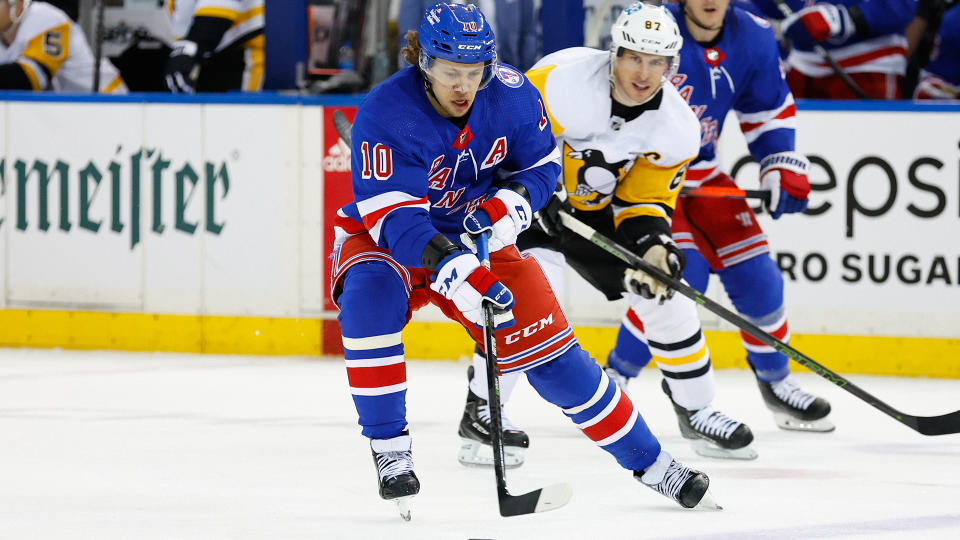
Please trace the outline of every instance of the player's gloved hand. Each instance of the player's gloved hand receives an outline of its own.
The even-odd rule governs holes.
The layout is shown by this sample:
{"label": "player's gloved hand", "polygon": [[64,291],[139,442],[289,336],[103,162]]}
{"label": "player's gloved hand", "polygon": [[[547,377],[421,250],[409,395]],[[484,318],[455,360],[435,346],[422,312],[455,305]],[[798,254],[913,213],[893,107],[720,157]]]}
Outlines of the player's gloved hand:
{"label": "player's gloved hand", "polygon": [[795,152],[783,152],[769,155],[762,160],[760,170],[760,188],[770,191],[770,197],[766,202],[766,210],[777,220],[783,213],[791,213],[802,212],[807,208],[810,185],[807,175],[808,161],[803,155]]}
{"label": "player's gloved hand", "polygon": [[512,309],[515,302],[512,292],[492,273],[481,265],[477,256],[469,252],[461,250],[450,254],[439,263],[436,269],[436,276],[430,288],[452,301],[465,318],[478,326],[482,326],[484,321],[483,312],[483,302],[491,302],[494,307],[494,318],[495,330],[515,325]]}
{"label": "player's gloved hand", "polygon": [[848,10],[845,6],[826,3],[819,3],[798,11],[783,20],[781,27],[783,34],[789,38],[794,46],[807,49],[812,48],[814,41],[821,42],[828,40],[839,42],[845,41],[855,33],[856,29]]}
{"label": "player's gloved hand", "polygon": [[[685,263],[685,256],[670,236],[662,233],[655,233],[646,235],[637,241],[634,251],[647,262],[674,278],[681,278]],[[641,270],[628,268],[624,275],[624,286],[628,291],[648,299],[656,299],[661,304],[673,297],[674,291],[666,285]]]}
{"label": "player's gloved hand", "polygon": [[569,211],[570,207],[567,201],[567,191],[562,187],[550,196],[545,206],[536,213],[535,218],[540,228],[549,235],[557,238],[561,237],[565,228],[559,216],[560,210]]}
{"label": "player's gloved hand", "polygon": [[196,42],[185,40],[174,42],[173,48],[165,67],[164,76],[168,87],[172,93],[195,93],[199,69],[197,57],[198,48]]}
{"label": "player's gloved hand", "polygon": [[464,219],[463,226],[466,232],[461,235],[461,239],[472,251],[476,252],[475,237],[488,230],[492,231],[489,244],[489,252],[493,253],[509,245],[515,244],[519,234],[530,226],[532,218],[532,212],[530,204],[524,196],[511,189],[500,189],[491,197],[478,206],[476,210],[467,215]]}

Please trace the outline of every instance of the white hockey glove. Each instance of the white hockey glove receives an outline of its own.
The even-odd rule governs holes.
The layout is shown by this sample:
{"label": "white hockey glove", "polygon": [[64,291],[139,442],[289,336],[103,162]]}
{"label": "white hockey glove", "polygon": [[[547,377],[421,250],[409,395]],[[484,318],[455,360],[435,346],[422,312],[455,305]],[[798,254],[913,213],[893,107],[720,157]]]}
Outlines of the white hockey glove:
{"label": "white hockey glove", "polygon": [[518,235],[531,226],[532,212],[529,201],[521,194],[511,189],[499,189],[496,194],[479,205],[476,210],[467,215],[464,219],[463,226],[466,232],[461,235],[461,241],[476,253],[475,237],[488,230],[492,231],[489,243],[489,252],[493,253],[505,247],[516,243]]}
{"label": "white hockey glove", "polygon": [[[682,277],[682,272],[685,265],[685,257],[683,253],[674,242],[670,236],[661,233],[647,234],[639,240],[634,251],[647,262],[656,267],[666,274],[678,279]],[[627,291],[647,299],[655,299],[662,305],[666,300],[672,298],[674,291],[666,285],[641,270],[629,268],[624,273],[624,285]]]}
{"label": "white hockey glove", "polygon": [[197,58],[198,48],[197,43],[187,40],[181,40],[173,43],[173,49],[166,64],[164,74],[167,86],[174,93],[195,93],[199,71],[199,67]]}
{"label": "white hockey glove", "polygon": [[766,156],[760,163],[760,188],[770,191],[770,197],[766,204],[766,208],[773,218],[778,219],[783,213],[791,213],[802,212],[807,208],[810,185],[807,177],[808,161],[803,155],[795,152],[782,152]]}
{"label": "white hockey glove", "polygon": [[494,307],[494,318],[495,330],[511,326],[515,323],[512,308],[515,302],[512,292],[492,273],[481,265],[479,259],[472,253],[460,250],[449,255],[439,263],[436,270],[437,275],[430,288],[452,301],[465,318],[478,326],[482,326],[484,321],[483,312],[483,301],[491,302]]}

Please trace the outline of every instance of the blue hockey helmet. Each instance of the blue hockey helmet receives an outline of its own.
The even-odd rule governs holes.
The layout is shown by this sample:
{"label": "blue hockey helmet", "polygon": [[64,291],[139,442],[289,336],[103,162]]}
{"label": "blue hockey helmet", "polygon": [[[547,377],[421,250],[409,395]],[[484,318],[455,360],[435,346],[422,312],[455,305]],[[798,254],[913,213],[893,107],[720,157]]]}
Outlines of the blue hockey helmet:
{"label": "blue hockey helmet", "polygon": [[495,35],[481,12],[475,5],[464,5],[438,2],[426,11],[418,30],[418,38],[421,49],[419,61],[420,67],[424,72],[428,72],[436,59],[465,64],[486,63],[480,89],[488,84],[496,67],[497,58]]}

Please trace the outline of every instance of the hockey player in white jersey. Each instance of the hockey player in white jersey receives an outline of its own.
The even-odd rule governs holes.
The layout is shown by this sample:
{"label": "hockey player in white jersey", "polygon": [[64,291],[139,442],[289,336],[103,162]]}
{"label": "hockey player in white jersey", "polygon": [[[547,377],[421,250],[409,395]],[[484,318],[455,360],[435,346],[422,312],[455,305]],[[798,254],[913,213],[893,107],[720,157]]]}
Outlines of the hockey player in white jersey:
{"label": "hockey player in white jersey", "polygon": [[[29,0],[0,0],[0,89],[45,90],[76,92],[92,92],[96,62],[82,29],[59,9],[49,4],[41,2],[33,3]],[[126,93],[127,88],[115,67],[106,59],[102,59],[100,66],[100,93]]]}
{"label": "hockey player in white jersey", "polygon": [[165,8],[170,17],[174,35],[178,37],[167,63],[164,74],[169,89],[176,93],[243,91],[258,91],[262,89],[265,65],[264,34],[265,12],[264,0],[165,0]]}
{"label": "hockey player in white jersey", "polygon": [[[670,223],[687,166],[698,154],[700,138],[699,122],[667,77],[675,72],[682,41],[675,19],[666,9],[637,2],[626,9],[612,26],[612,46],[610,52],[580,47],[559,51],[543,58],[526,74],[540,92],[563,158],[561,197],[568,196],[568,211],[607,236],[615,239],[666,273],[679,278],[684,268],[684,255],[671,238]],[[711,407],[716,387],[709,353],[693,301],[672,291],[643,272],[631,268],[556,222],[556,213],[541,209],[539,226],[521,234],[517,245],[540,262],[556,292],[563,289],[564,260],[611,301],[626,296],[635,313],[641,314],[651,349],[664,377],[663,389],[673,402],[682,434],[698,453],[712,457],[752,459],[758,454],[749,446],[754,438],[748,426]],[[475,355],[473,368],[479,375],[471,381],[470,392],[486,402],[482,356]],[[509,374],[501,376],[501,400],[508,396],[514,382]],[[460,435],[469,416],[471,401],[469,397]],[[555,210],[562,204],[556,196],[548,207]]]}

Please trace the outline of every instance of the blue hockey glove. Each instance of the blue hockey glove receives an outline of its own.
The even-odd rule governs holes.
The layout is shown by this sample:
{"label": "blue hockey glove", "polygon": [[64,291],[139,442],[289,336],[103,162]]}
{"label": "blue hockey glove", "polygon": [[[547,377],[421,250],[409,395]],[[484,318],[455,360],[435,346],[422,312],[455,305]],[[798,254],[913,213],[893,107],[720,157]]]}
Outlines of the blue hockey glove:
{"label": "blue hockey glove", "polygon": [[476,210],[465,217],[463,227],[466,232],[461,235],[461,239],[472,251],[476,252],[475,237],[486,231],[492,231],[490,242],[490,254],[510,245],[514,245],[519,234],[530,226],[532,218],[532,211],[528,200],[522,195],[511,189],[499,189],[495,195],[478,206]]}
{"label": "blue hockey glove", "polygon": [[512,292],[492,273],[481,265],[477,255],[463,250],[450,254],[438,264],[436,277],[430,285],[431,289],[452,301],[466,319],[478,326],[483,326],[483,302],[491,302],[494,307],[494,318],[495,330],[515,325],[512,309],[515,303]]}
{"label": "blue hockey glove", "polygon": [[778,219],[782,214],[802,212],[807,209],[810,186],[807,176],[808,162],[804,155],[794,152],[782,152],[766,156],[762,161],[760,168],[760,184],[762,189],[769,190],[771,195],[766,204],[767,210],[774,219]]}
{"label": "blue hockey glove", "polygon": [[781,27],[783,34],[789,38],[795,47],[810,50],[815,42],[832,41],[840,43],[846,40],[857,31],[846,6],[826,3],[819,3],[798,11],[783,20]]}

